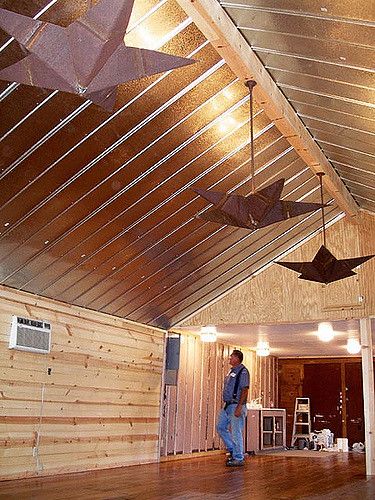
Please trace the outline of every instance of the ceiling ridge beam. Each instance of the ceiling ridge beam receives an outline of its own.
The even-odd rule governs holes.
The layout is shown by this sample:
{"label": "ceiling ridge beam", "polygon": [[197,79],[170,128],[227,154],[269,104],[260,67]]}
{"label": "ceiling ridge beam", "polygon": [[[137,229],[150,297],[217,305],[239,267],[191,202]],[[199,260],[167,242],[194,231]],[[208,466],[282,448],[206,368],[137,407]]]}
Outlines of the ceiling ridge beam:
{"label": "ceiling ridge beam", "polygon": [[254,80],[258,83],[253,92],[255,99],[282,134],[294,148],[297,153],[314,173],[322,172],[326,174],[323,179],[325,188],[335,200],[339,207],[351,218],[359,214],[359,207],[328,160],[314,140],[294,110],[271,77],[259,59],[217,0],[176,0],[179,4],[225,61],[239,79],[243,81]]}

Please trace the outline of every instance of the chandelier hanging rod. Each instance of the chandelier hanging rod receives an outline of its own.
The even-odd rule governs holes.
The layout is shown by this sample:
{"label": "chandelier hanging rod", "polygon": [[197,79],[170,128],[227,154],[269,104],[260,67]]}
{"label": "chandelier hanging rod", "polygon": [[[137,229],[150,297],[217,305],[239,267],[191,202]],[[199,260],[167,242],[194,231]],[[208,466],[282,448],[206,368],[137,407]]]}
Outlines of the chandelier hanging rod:
{"label": "chandelier hanging rod", "polygon": [[255,191],[255,171],[254,148],[254,138],[253,115],[253,89],[257,83],[253,80],[247,80],[245,83],[249,90],[250,98],[250,126],[250,135],[249,139],[250,145],[250,150],[251,156],[250,154],[251,163],[250,161],[251,169],[251,193],[253,194]]}
{"label": "chandelier hanging rod", "polygon": [[322,179],[325,174],[324,172],[318,172],[317,175],[319,179],[320,185],[321,205],[322,220],[323,234],[323,244],[326,248],[326,240],[325,221],[324,205],[323,198],[323,184]]}

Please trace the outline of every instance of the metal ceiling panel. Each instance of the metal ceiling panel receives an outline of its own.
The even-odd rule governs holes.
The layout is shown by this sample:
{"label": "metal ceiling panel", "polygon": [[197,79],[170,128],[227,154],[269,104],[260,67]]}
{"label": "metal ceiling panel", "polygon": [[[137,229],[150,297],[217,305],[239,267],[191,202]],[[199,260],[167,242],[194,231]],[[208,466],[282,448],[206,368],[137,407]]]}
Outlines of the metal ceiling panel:
{"label": "metal ceiling panel", "polygon": [[[375,5],[373,1],[347,2],[299,2],[291,0],[283,3],[269,0],[235,0],[220,2],[223,7],[253,49],[332,164],[360,206],[369,210],[373,210],[375,200],[371,182],[375,164],[375,87],[374,83],[375,37]],[[347,174],[349,168],[355,170],[356,181]],[[340,161],[344,161],[346,167],[345,172],[340,167]],[[363,177],[358,179],[362,171]]]}
{"label": "metal ceiling panel", "polygon": [[341,162],[332,162],[336,169],[340,171],[341,177],[345,180],[351,180],[355,182],[364,186],[368,186],[370,188],[375,188],[375,173],[367,172],[362,169],[358,168],[355,169]]}
{"label": "metal ceiling panel", "polygon": [[[114,113],[110,114],[78,96],[0,81],[1,114],[0,135],[1,160],[0,167],[0,282],[6,285],[59,300],[168,329],[267,265],[276,257],[318,230],[321,224],[319,213],[308,214],[253,232],[202,221],[195,216],[210,206],[190,188],[216,189],[245,195],[250,192],[249,101],[247,90],[174,0],[136,0],[126,36],[127,44],[156,50],[197,60],[193,65],[121,85]],[[313,22],[317,22],[317,33],[323,37],[325,27],[335,25],[314,17],[299,18],[303,13],[298,2],[286,2],[284,8],[292,11],[295,4],[297,15],[284,14],[274,2],[259,2],[253,4],[251,32],[265,34],[270,46],[276,36],[280,41],[273,47],[259,48],[259,53],[300,115],[362,206],[369,207],[373,199],[373,150],[370,140],[374,116],[365,101],[372,93],[368,69],[371,46],[360,46],[372,30],[364,7],[352,6],[365,31],[356,35],[356,42],[351,41],[352,32],[348,22],[337,34],[337,42],[349,45],[348,58],[355,58],[358,52],[365,62],[347,72],[338,66],[336,78],[330,71],[335,64],[320,66],[319,61],[309,62],[302,50],[298,60],[282,48]],[[319,181],[257,104],[254,121],[255,133],[256,187],[261,188],[282,177],[286,178],[283,199],[319,202]],[[92,3],[88,0],[73,2],[69,0],[0,2],[0,7],[65,26],[77,19]],[[5,67],[25,57],[17,43],[1,32],[0,67]],[[328,222],[341,216],[340,210],[326,194]],[[350,20],[350,6],[344,2],[340,18]],[[337,95],[330,97],[331,79]],[[275,25],[269,38],[266,33],[274,20]],[[369,142],[362,146],[362,131]],[[312,44],[304,43],[310,55]],[[318,58],[324,57],[321,44]],[[350,171],[357,159],[357,170]]]}
{"label": "metal ceiling panel", "polygon": [[320,92],[307,91],[304,89],[298,89],[292,86],[284,86],[283,88],[287,91],[289,99],[291,103],[305,104],[312,105],[318,108],[326,109],[330,111],[335,111],[346,115],[350,115],[349,119],[356,118],[361,118],[372,123],[375,119],[375,108],[365,103],[347,100],[343,98],[337,98],[333,99],[329,94],[325,95]]}
{"label": "metal ceiling panel", "polygon": [[[306,103],[300,103],[295,101],[291,101],[299,116],[302,118],[308,117],[334,124],[340,127],[346,128],[348,120],[347,113],[342,112],[316,106]],[[373,120],[351,114],[350,119],[350,123],[353,130],[357,130],[365,133],[367,132],[371,134],[373,133]],[[369,138],[371,141],[372,137]]]}
{"label": "metal ceiling panel", "polygon": [[[267,266],[276,257],[271,247],[267,253],[268,248],[266,244],[262,244],[262,253],[259,253],[254,249],[247,247],[246,253],[240,253],[237,257],[240,263],[224,266],[218,266],[214,269],[212,279],[205,284],[199,283],[190,287],[183,292],[183,296],[179,295],[172,297],[171,304],[167,310],[165,303],[163,305],[163,314],[171,315],[177,323],[181,322],[184,318],[198,310],[218,297],[217,290],[222,290],[224,285],[229,289],[237,285],[247,278],[251,275]],[[290,248],[291,242],[294,241],[295,233],[290,234],[284,226],[280,235],[280,239],[273,238],[278,246],[278,253],[283,248]],[[154,323],[160,320],[160,307],[154,306],[148,308],[148,314],[159,314],[151,320],[149,316],[135,316],[141,321]],[[318,216],[316,225],[309,218],[304,225],[296,228],[297,231],[306,230],[311,231],[320,226],[320,221]],[[204,274],[204,269],[200,271]],[[250,250],[251,256],[248,255]],[[201,278],[198,274],[197,278]]]}

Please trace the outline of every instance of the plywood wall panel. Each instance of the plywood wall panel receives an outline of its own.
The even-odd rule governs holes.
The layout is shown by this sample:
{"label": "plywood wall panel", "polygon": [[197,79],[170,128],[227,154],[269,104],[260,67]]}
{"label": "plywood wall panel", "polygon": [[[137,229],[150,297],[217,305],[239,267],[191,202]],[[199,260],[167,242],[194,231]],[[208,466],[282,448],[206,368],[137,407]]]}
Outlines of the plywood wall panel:
{"label": "plywood wall panel", "polygon": [[[192,403],[194,399],[195,370],[187,370],[186,381],[185,408],[184,433],[183,453],[192,453],[193,417],[194,407]],[[187,349],[187,364],[195,366],[195,338],[190,336],[187,339],[188,344]]]}
{"label": "plywood wall panel", "polygon": [[187,367],[188,360],[187,351],[188,344],[186,338],[181,338],[180,357],[178,376],[178,378],[176,408],[176,416],[175,439],[175,453],[182,453],[184,442],[184,428],[186,405],[186,389]]}
{"label": "plywood wall panel", "polygon": [[213,411],[214,423],[214,428],[213,449],[220,449],[220,439],[216,431],[216,429],[219,411],[222,406],[222,389],[224,377],[224,360],[226,361],[228,357],[226,353],[225,357],[224,354],[225,347],[221,344],[217,344],[216,369],[215,397],[215,410]]}
{"label": "plywood wall panel", "polygon": [[166,426],[167,443],[166,450],[167,454],[171,454],[175,453],[176,424],[176,413],[177,391],[177,386],[169,386],[167,389],[167,393],[166,395],[167,399],[165,407],[167,416],[166,422]]}
{"label": "plywood wall panel", "polygon": [[207,383],[206,404],[207,408],[206,415],[206,450],[213,450],[214,426],[214,422],[213,424],[214,416],[214,411],[211,409],[215,406],[212,404],[215,400],[215,369],[217,352],[215,343],[211,344],[211,342],[208,346],[207,360],[208,364]]}
{"label": "plywood wall panel", "polygon": [[[60,473],[157,461],[160,406],[160,394],[162,373],[164,332],[121,320],[110,316],[66,305],[0,286],[0,440],[4,445],[5,452],[0,460],[1,479]],[[50,354],[38,354],[8,349],[11,315],[47,320],[52,324],[52,346]]]}
{"label": "plywood wall panel", "polygon": [[[364,301],[365,311],[371,312],[375,315],[375,259],[372,259],[366,263],[366,272],[361,272],[359,277],[360,281],[360,288]],[[362,233],[368,237],[360,237],[360,255],[364,255],[375,254],[375,246],[374,242],[375,236],[375,217],[366,216],[363,220],[362,225],[363,230]]]}
{"label": "plywood wall panel", "polygon": [[[326,286],[321,284],[298,279],[298,274],[275,264],[251,279],[184,322],[182,326],[196,326],[212,324],[253,323],[253,324],[286,322],[290,323],[324,319],[337,320],[348,317],[359,318],[375,315],[375,259],[371,259],[355,270],[357,275]],[[362,211],[356,219],[357,225],[344,218],[327,229],[327,247],[339,258],[354,257],[364,255],[375,254],[375,216]],[[307,261],[312,259],[322,244],[322,235],[319,234],[289,254],[284,260],[291,261]]]}
{"label": "plywood wall panel", "polygon": [[192,452],[198,451],[200,448],[199,439],[200,435],[199,431],[200,427],[201,399],[201,369],[202,365],[201,361],[202,357],[202,345],[200,341],[197,337],[192,337],[194,342],[194,368],[192,371],[194,376],[193,385],[192,406],[191,433],[191,446]]}
{"label": "plywood wall panel", "polygon": [[210,396],[208,386],[209,388],[209,354],[210,344],[202,344],[202,358],[201,381],[201,398],[200,427],[199,431],[200,439],[200,450],[207,451],[207,419],[209,408]]}

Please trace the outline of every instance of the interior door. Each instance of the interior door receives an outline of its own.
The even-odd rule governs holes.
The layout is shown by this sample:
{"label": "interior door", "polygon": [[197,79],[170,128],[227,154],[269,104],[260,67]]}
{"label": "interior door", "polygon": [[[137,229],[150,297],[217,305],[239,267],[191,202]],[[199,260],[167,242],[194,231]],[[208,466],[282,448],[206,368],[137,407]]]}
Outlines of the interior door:
{"label": "interior door", "polygon": [[346,421],[349,446],[356,442],[364,442],[365,438],[364,419],[363,399],[362,376],[362,370],[361,363],[345,363],[345,370],[346,402]]}
{"label": "interior door", "polygon": [[341,367],[339,363],[318,363],[314,364],[304,364],[303,397],[310,397],[310,407],[312,431],[327,429],[334,433],[334,438],[342,437],[342,405],[341,382]]}

